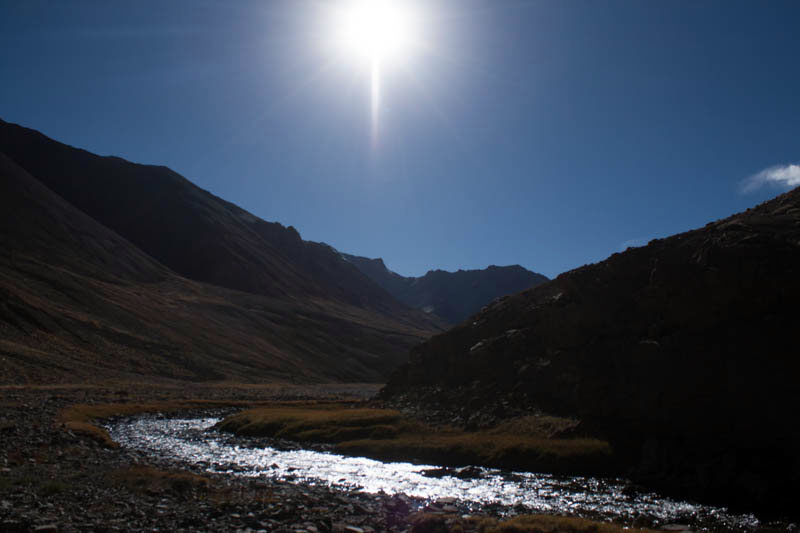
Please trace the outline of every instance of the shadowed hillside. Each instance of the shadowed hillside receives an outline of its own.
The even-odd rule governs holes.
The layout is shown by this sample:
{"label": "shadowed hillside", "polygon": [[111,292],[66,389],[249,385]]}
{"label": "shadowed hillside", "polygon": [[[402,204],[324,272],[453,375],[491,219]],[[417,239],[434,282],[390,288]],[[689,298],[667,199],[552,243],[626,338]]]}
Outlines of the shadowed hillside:
{"label": "shadowed hillside", "polygon": [[800,477],[800,427],[794,422],[800,405],[796,391],[800,376],[797,340],[800,293],[800,190],[796,189],[747,211],[695,230],[612,255],[607,260],[562,274],[550,282],[492,304],[471,320],[414,348],[409,363],[396,372],[382,395],[393,400],[438,397],[457,412],[465,405],[480,405],[500,395],[516,405],[526,405],[583,419],[585,429],[610,437],[618,454],[630,461],[638,478],[685,495],[750,506],[787,510]]}
{"label": "shadowed hillside", "polygon": [[[37,176],[0,151],[0,382],[11,383],[113,378],[236,379],[242,381],[276,380],[322,380],[379,381],[406,355],[408,348],[432,332],[432,322],[420,312],[406,308],[322,245],[303,242],[294,230],[265,222],[202,191],[168,169],[131,164],[115,158],[103,158],[50,141],[36,132],[2,123],[2,148],[11,147],[37,172]],[[38,176],[128,233],[120,235],[43,184]],[[163,257],[157,259],[132,243],[135,238]],[[187,270],[197,281],[176,274],[165,262]],[[187,254],[185,263],[176,248]],[[192,233],[196,222],[200,237]]]}
{"label": "shadowed hillside", "polygon": [[432,270],[420,277],[404,277],[388,269],[381,258],[373,259],[346,254],[341,254],[371,279],[399,300],[411,307],[434,314],[452,324],[460,323],[496,298],[515,293],[548,281],[547,277],[530,271],[518,265],[508,266],[493,266],[480,270],[460,270],[456,272],[449,272],[441,270]]}
{"label": "shadowed hillside", "polygon": [[420,320],[421,315],[412,313],[326,245],[304,241],[293,227],[267,222],[200,188],[167,167],[131,163],[116,157],[103,157],[56,142],[33,130],[0,121],[0,150],[42,183],[77,208],[126,239],[146,253],[177,273],[190,279],[266,296],[335,300],[392,315],[408,315],[410,321]]}

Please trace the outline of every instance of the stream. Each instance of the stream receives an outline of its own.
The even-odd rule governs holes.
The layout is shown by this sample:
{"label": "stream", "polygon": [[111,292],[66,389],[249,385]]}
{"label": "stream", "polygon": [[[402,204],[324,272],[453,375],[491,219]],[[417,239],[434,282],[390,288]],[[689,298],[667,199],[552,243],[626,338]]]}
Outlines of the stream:
{"label": "stream", "polygon": [[470,467],[466,469],[442,469],[432,465],[377,461],[365,458],[343,456],[332,453],[264,439],[250,439],[219,432],[213,429],[218,417],[177,418],[149,415],[118,420],[107,425],[112,438],[123,446],[163,460],[185,463],[206,472],[277,479],[300,484],[324,484],[344,490],[356,490],[371,493],[401,494],[432,501],[443,500],[474,511],[487,506],[501,506],[523,512],[574,515],[603,520],[644,523],[655,526],[675,523],[686,524],[698,529],[751,531],[762,525],[754,516],[729,513],[726,509],[670,499],[644,489],[634,489],[625,479],[561,476]]}

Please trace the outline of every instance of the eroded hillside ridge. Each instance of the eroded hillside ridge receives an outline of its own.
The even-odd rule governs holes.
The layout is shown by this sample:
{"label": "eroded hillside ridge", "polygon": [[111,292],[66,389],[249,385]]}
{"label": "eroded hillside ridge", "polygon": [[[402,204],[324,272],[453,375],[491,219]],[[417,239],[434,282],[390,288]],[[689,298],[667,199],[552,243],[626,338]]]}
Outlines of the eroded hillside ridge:
{"label": "eroded hillside ridge", "polygon": [[[104,158],[52,141],[34,131],[0,122],[0,384],[90,381],[101,379],[146,379],[270,381],[381,381],[406,355],[410,347],[435,331],[430,318],[400,303],[327,248],[303,241],[294,229],[266,222],[205,192],[166,168],[132,164],[117,158]],[[219,280],[215,282],[198,273],[195,280],[176,273],[174,259]],[[54,190],[56,186],[88,209],[84,211]],[[188,257],[171,256],[173,239]],[[28,169],[4,152],[6,147],[28,164]],[[227,278],[243,282],[225,287]],[[97,221],[97,215],[110,221],[109,225]]]}
{"label": "eroded hillside ridge", "polygon": [[[190,279],[256,294],[279,297],[333,299],[389,315],[409,314],[409,310],[327,246],[303,240],[293,227],[265,221],[199,187],[167,167],[132,163],[117,157],[104,157],[54,141],[36,131],[0,120],[0,150],[42,183],[73,205],[177,273]],[[420,314],[412,311],[408,319],[426,321]]]}
{"label": "eroded hillside ridge", "polygon": [[432,270],[420,277],[404,277],[388,269],[381,258],[373,259],[346,254],[340,254],[371,279],[399,300],[412,307],[438,316],[451,324],[458,324],[497,298],[516,293],[548,281],[546,276],[528,270],[519,265],[503,266],[491,265],[485,269],[449,271]]}
{"label": "eroded hillside ridge", "polygon": [[442,390],[455,408],[475,399],[473,390],[508,398],[514,402],[582,418],[586,426],[608,434],[618,452],[631,460],[638,478],[708,500],[786,510],[800,476],[800,427],[795,421],[800,403],[796,390],[800,372],[797,343],[800,291],[800,190],[796,189],[756,207],[698,229],[615,254],[604,261],[565,273],[548,283],[494,303],[465,323],[414,348],[408,363],[394,374],[382,395],[390,399],[423,397],[432,390]]}

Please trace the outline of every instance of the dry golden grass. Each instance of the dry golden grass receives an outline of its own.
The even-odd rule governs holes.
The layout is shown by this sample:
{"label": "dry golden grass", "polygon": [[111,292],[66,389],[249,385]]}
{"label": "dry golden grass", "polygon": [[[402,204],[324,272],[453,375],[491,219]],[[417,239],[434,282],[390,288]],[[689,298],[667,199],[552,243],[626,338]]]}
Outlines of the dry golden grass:
{"label": "dry golden grass", "polygon": [[114,403],[89,405],[85,404],[75,404],[62,410],[57,421],[67,429],[77,434],[85,436],[108,448],[118,448],[119,444],[113,441],[106,430],[98,426],[93,422],[117,416],[129,416],[138,414],[160,412],[172,412],[184,409],[241,406],[250,406],[266,403],[264,402],[223,401],[209,400],[173,400],[147,403]]}
{"label": "dry golden grass", "polygon": [[174,410],[180,408],[180,402],[161,402],[148,404],[123,403],[117,404],[100,404],[96,405],[78,404],[65,408],[60,414],[58,420],[65,428],[77,434],[89,437],[107,448],[119,448],[118,443],[114,442],[106,430],[95,425],[94,421],[117,416],[130,415],[149,412],[161,412]]}
{"label": "dry golden grass", "polygon": [[[513,424],[481,432],[468,432],[450,428],[436,429],[403,417],[399,411],[363,408],[340,403],[297,406],[283,405],[248,410],[228,417],[218,425],[219,429],[243,435],[282,438],[302,442],[333,443],[337,452],[350,455],[360,455],[386,460],[408,460],[453,466],[473,464],[523,470],[545,470],[557,472],[584,472],[601,470],[609,463],[611,451],[607,442],[594,439],[556,439],[547,437],[559,423],[551,416],[537,423],[531,420],[519,422],[530,427],[529,431],[521,431]],[[565,427],[575,423],[567,421],[559,424]]]}
{"label": "dry golden grass", "polygon": [[412,533],[457,533],[467,531],[477,531],[481,533],[620,533],[624,532],[655,533],[651,530],[643,529],[630,529],[612,523],[597,522],[582,518],[541,515],[523,515],[505,520],[490,518],[462,518],[457,516],[425,513],[420,513],[412,517]]}
{"label": "dry golden grass", "polygon": [[586,472],[602,470],[602,465],[609,461],[611,453],[608,443],[594,439],[544,439],[513,435],[503,435],[480,433],[454,432],[439,433],[432,431],[427,433],[405,434],[386,440],[364,439],[340,443],[336,447],[337,451],[351,455],[363,455],[385,460],[407,460],[440,464],[448,466],[477,465],[518,470],[560,472]]}
{"label": "dry golden grass", "polygon": [[482,533],[609,533],[636,532],[645,533],[652,530],[636,529],[627,529],[621,526],[609,523],[597,522],[581,518],[540,515],[522,515],[503,521],[489,520],[478,530]]}
{"label": "dry golden grass", "polygon": [[511,419],[503,422],[488,432],[494,434],[514,434],[535,437],[547,438],[548,439],[557,437],[578,427],[579,421],[575,419],[565,418],[544,415],[542,416],[528,416]]}
{"label": "dry golden grass", "polygon": [[219,424],[220,429],[248,436],[265,436],[305,442],[334,444],[337,451],[344,454],[365,456],[386,460],[400,460],[441,464],[446,466],[477,465],[520,470],[566,473],[589,473],[605,471],[610,463],[611,449],[607,442],[595,439],[580,438],[548,438],[574,426],[574,421],[549,417],[529,417],[507,422],[487,431],[469,432],[447,428],[436,429],[404,417],[399,411],[365,408],[355,404],[319,401],[275,402],[257,402],[198,400],[175,400],[147,403],[76,404],[64,409],[59,416],[59,422],[74,433],[86,436],[109,448],[118,447],[106,431],[94,422],[112,417],[195,408],[262,405],[228,417]]}
{"label": "dry golden grass", "polygon": [[304,442],[340,443],[364,438],[373,439],[386,439],[414,429],[414,424],[403,419],[399,411],[379,409],[354,408],[342,403],[317,403],[300,405],[284,404],[245,411],[228,417],[218,425],[221,430],[249,436],[263,436],[288,439]]}

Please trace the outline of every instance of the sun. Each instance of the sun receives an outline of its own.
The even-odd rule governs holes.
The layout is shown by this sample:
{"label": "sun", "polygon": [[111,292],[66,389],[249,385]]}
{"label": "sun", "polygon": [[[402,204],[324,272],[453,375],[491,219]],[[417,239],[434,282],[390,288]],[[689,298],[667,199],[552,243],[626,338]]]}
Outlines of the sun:
{"label": "sun", "polygon": [[343,56],[349,60],[354,58],[357,64],[368,73],[370,97],[371,137],[373,149],[378,147],[382,102],[382,80],[384,71],[402,69],[408,66],[408,61],[419,46],[419,36],[420,16],[411,7],[412,3],[408,0],[343,0],[336,8],[336,38]]}
{"label": "sun", "polygon": [[341,42],[346,52],[360,59],[373,63],[381,64],[393,60],[401,59],[412,49],[414,33],[413,17],[406,5],[396,0],[350,0],[344,7],[340,13],[339,29]]}

